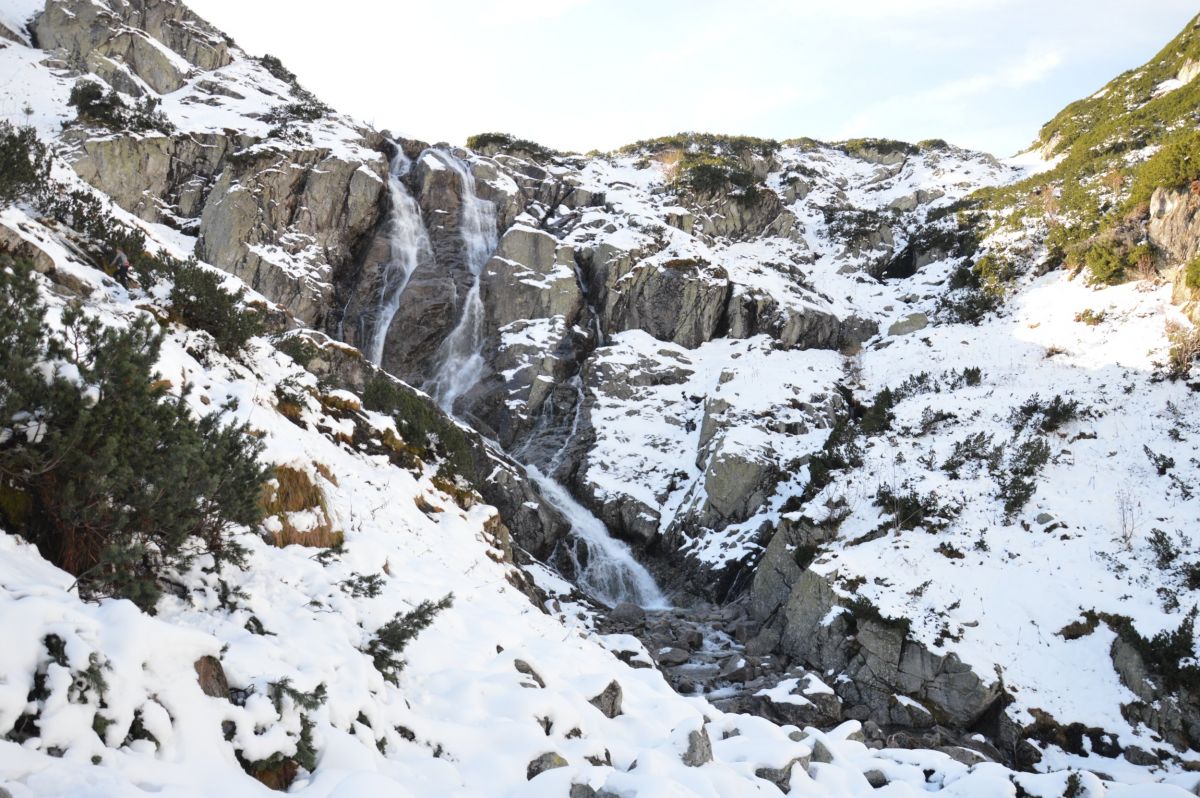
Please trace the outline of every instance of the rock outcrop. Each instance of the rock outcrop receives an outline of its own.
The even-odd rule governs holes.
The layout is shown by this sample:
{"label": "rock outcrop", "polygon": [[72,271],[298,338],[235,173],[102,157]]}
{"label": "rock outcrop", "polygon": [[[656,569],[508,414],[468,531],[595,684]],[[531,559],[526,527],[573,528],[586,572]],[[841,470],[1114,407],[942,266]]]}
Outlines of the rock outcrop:
{"label": "rock outcrop", "polygon": [[202,211],[197,256],[224,268],[287,309],[304,325],[319,326],[330,310],[335,272],[351,264],[356,248],[380,218],[386,178],[386,162],[382,156],[366,162],[319,148],[291,150],[267,146],[242,155],[220,174]]}
{"label": "rock outcrop", "polygon": [[159,94],[175,91],[184,85],[192,69],[213,70],[229,64],[232,59],[229,44],[222,35],[179,2],[156,2],[152,0],[122,0],[112,3],[71,0],[50,0],[32,27],[39,47],[49,50],[58,50],[69,62],[80,64],[119,90],[139,97],[148,89]]}
{"label": "rock outcrop", "polygon": [[1174,269],[1172,300],[1195,322],[1200,322],[1200,305],[1196,304],[1200,296],[1200,290],[1188,284],[1184,266],[1200,255],[1200,197],[1190,192],[1168,190],[1160,188],[1153,193],[1150,203],[1150,218],[1147,230],[1150,241],[1162,252],[1167,261],[1166,266]]}

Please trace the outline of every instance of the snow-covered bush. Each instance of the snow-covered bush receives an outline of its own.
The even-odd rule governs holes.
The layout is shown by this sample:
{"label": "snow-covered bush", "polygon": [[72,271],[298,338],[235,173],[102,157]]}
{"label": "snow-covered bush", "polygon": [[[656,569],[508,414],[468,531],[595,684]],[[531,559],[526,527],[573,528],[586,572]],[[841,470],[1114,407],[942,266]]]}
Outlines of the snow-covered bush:
{"label": "snow-covered bush", "polygon": [[33,127],[17,128],[6,122],[0,122],[0,205],[6,205],[20,198],[38,193],[45,185],[48,179],[50,164],[48,148],[39,140]]}
{"label": "snow-covered bush", "polygon": [[193,259],[176,265],[173,271],[173,285],[170,296],[172,316],[189,328],[204,330],[212,335],[219,349],[226,354],[233,354],[242,349],[250,338],[262,332],[262,322],[258,313],[243,307],[244,291],[230,292],[223,287],[223,279],[217,272],[198,266]]}
{"label": "snow-covered bush", "polygon": [[186,386],[175,396],[167,395],[169,384],[154,373],[162,340],[155,321],[140,316],[124,329],[107,328],[78,307],[68,306],[61,315],[62,332],[49,330],[30,267],[13,262],[0,272],[0,366],[5,381],[0,391],[0,478],[5,499],[0,505],[0,519],[6,528],[36,543],[46,557],[78,578],[79,589],[87,596],[123,596],[150,610],[161,593],[160,581],[172,571],[187,567],[200,553],[225,561],[237,561],[241,550],[229,534],[232,527],[257,523],[264,470],[257,459],[261,447],[244,427],[224,426],[216,413],[194,419],[185,402]]}

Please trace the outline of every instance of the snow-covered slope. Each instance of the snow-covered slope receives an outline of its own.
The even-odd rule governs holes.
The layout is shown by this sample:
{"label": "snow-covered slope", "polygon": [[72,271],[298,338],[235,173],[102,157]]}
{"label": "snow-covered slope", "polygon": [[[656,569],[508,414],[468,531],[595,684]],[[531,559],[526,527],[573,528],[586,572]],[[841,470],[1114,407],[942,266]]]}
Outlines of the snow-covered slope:
{"label": "snow-covered slope", "polygon": [[[0,539],[0,796],[266,794],[247,767],[304,795],[731,796],[735,795],[1172,796],[1196,789],[1194,696],[1167,687],[1150,645],[1156,634],[1186,629],[1200,568],[1192,552],[1194,392],[1159,369],[1171,345],[1166,324],[1189,325],[1156,279],[1096,289],[1060,270],[1035,276],[1044,227],[1001,228],[978,244],[973,191],[1017,182],[1029,170],[938,142],[775,142],[683,135],[588,158],[493,146],[458,152],[390,138],[325,109],[272,60],[251,58],[174,2],[50,0],[34,48],[21,25],[43,5],[21,2],[0,16],[17,40],[0,47],[3,106],[59,149],[54,178],[111,196],[118,218],[149,233],[149,247],[212,264],[293,332],[258,338],[234,358],[206,346],[207,334],[170,324],[158,371],[200,413],[237,399],[229,420],[249,423],[265,444],[263,458],[319,485],[324,503],[290,515],[294,527],[342,532],[344,547],[273,546],[281,519],[238,533],[250,552],[246,565],[180,573],[152,617],[125,601],[81,602],[69,576],[12,533]],[[124,290],[87,262],[76,234],[21,204],[0,214],[0,240],[42,260],[41,289],[54,312],[73,299],[112,326],[164,311],[168,288]],[[471,436],[470,467],[447,477],[451,455],[409,463],[394,419],[363,408],[362,388],[379,374],[357,351],[305,326],[363,348],[373,340],[383,368],[427,389],[483,436]],[[676,604],[732,601],[729,607],[613,612],[586,596],[590,566],[620,567],[630,549],[596,544],[605,527],[632,543]],[[105,80],[131,104],[156,97],[168,129],[135,131],[78,118],[67,99],[79,80]],[[398,614],[451,593],[454,601],[403,653],[407,666],[390,682],[367,650],[376,632]],[[1005,283],[1006,303],[989,300],[964,276],[982,252],[1027,259]],[[822,731],[796,721],[818,697],[831,708]],[[397,278],[403,277],[383,329],[371,329]],[[537,470],[528,480],[498,446]],[[406,386],[424,414],[434,403]],[[997,762],[1048,771],[1017,774]]]}

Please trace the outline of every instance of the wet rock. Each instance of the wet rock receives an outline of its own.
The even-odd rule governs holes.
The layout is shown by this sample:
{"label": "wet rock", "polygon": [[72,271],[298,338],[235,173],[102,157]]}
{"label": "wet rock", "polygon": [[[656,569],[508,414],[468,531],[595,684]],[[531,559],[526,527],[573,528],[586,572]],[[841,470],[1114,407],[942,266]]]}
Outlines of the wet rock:
{"label": "wet rock", "polygon": [[623,691],[619,683],[615,680],[610,682],[600,694],[590,699],[589,702],[608,718],[614,718],[622,714]]}
{"label": "wet rock", "polygon": [[608,619],[613,623],[622,626],[636,626],[645,622],[646,616],[645,610],[641,607],[633,603],[625,602],[619,604],[608,613]]}
{"label": "wet rock", "polygon": [[540,774],[548,770],[565,767],[569,764],[566,759],[556,752],[549,752],[541,755],[530,762],[527,767],[527,780],[531,780]]}
{"label": "wet rock", "polygon": [[675,667],[687,663],[690,658],[689,652],[680,648],[669,647],[656,652],[655,657],[659,664],[668,667]]}

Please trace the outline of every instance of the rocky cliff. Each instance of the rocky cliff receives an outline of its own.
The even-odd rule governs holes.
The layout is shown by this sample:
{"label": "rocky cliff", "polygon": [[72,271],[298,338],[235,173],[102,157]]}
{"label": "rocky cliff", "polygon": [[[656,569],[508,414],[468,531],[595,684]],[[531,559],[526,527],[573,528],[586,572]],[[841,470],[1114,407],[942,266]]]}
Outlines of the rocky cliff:
{"label": "rocky cliff", "polygon": [[[1195,517],[1191,368],[1196,281],[1187,268],[1200,251],[1195,192],[1174,178],[1145,191],[1138,173],[1113,181],[1082,124],[1054,121],[1040,143],[1057,161],[1003,161],[934,140],[915,144],[870,139],[836,143],[682,134],[590,156],[554,152],[500,135],[478,137],[469,150],[394,137],[338,115],[311,95],[274,58],[253,58],[175,1],[51,2],[1,55],[30,74],[38,124],[79,178],[168,245],[223,270],[274,307],[278,345],[325,388],[365,395],[382,383],[430,427],[433,449],[461,454],[455,480],[435,483],[470,510],[479,499],[499,510],[486,529],[514,585],[568,619],[578,612],[615,637],[619,658],[660,669],[680,692],[702,691],[722,709],[800,725],[862,721],[870,747],[935,748],[968,765],[991,759],[1020,767],[1105,769],[1116,756],[1133,765],[1178,770],[1194,764],[1200,714],[1187,656],[1164,657],[1166,644],[1191,635],[1197,568],[1188,535]],[[525,467],[559,482],[647,565],[680,610],[601,608],[577,589],[594,560],[569,509],[551,502]],[[1151,70],[1173,76],[1144,93],[1123,75],[1114,91],[1159,109],[1194,90],[1182,64],[1194,42],[1187,32]],[[68,103],[72,90],[89,81],[116,92],[130,115],[114,121]],[[29,237],[6,223],[2,241],[25,248]],[[373,457],[390,455],[346,433]],[[1148,164],[1162,143],[1143,143]]]}

